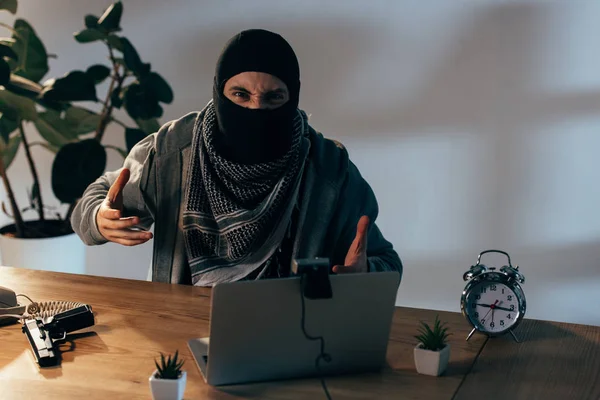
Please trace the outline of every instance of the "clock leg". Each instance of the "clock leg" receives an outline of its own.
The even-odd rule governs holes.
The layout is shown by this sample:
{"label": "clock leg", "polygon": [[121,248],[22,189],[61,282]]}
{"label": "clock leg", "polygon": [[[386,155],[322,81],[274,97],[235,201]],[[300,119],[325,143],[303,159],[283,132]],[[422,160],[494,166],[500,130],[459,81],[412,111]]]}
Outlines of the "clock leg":
{"label": "clock leg", "polygon": [[521,343],[520,341],[515,334],[512,329],[508,332],[510,332],[513,338],[517,343]]}
{"label": "clock leg", "polygon": [[474,327],[468,335],[466,339],[466,341],[470,341],[469,340],[474,333],[475,333],[476,329]]}

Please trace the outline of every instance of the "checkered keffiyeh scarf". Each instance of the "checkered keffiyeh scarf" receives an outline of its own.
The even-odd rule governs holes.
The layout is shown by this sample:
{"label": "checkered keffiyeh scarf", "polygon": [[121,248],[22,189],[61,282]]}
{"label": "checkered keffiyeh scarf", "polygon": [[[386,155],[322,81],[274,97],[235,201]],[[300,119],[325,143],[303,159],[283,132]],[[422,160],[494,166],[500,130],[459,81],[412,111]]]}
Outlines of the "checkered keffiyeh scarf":
{"label": "checkered keffiyeh scarf", "polygon": [[192,283],[197,284],[201,273],[220,268],[244,264],[257,249],[261,247],[280,221],[282,215],[290,202],[302,167],[302,139],[308,128],[307,116],[300,110],[294,120],[292,145],[287,154],[269,163],[247,165],[234,163],[221,157],[214,149],[214,136],[219,133],[214,106],[211,101],[206,108],[203,116],[199,117],[194,127],[192,149],[188,175],[188,185],[183,214],[183,228],[189,264],[192,275]]}

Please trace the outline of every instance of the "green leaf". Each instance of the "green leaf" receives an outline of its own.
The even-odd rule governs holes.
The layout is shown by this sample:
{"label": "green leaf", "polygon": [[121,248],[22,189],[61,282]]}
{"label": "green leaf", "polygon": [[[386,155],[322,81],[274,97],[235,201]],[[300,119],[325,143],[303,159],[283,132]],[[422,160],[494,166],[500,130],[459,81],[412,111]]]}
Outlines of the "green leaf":
{"label": "green leaf", "polygon": [[0,44],[0,57],[6,57],[10,58],[14,60],[18,60],[18,56],[12,48],[11,46],[4,44]]}
{"label": "green leaf", "polygon": [[93,139],[89,139],[78,142],[67,144],[60,149],[55,158],[52,167],[52,188],[55,195],[62,203],[72,203],[80,198],[87,187],[103,174],[106,166],[106,152],[103,146],[97,141]]}
{"label": "green leaf", "polygon": [[0,89],[0,112],[8,115],[8,117],[14,120],[22,119],[32,121],[37,120],[37,113],[34,101],[30,99],[13,93],[5,89]]}
{"label": "green leaf", "polygon": [[8,169],[17,153],[21,142],[21,135],[13,135],[6,143],[4,140],[0,140],[0,154],[2,158],[4,165],[5,169]]}
{"label": "green leaf", "polygon": [[10,67],[7,62],[3,59],[0,58],[0,85],[6,85],[10,80],[11,72]]}
{"label": "green leaf", "polygon": [[136,119],[135,121],[139,128],[148,134],[151,134],[156,132],[160,129],[160,125],[157,119]]}
{"label": "green leaf", "polygon": [[17,0],[0,0],[0,9],[6,10],[13,14],[16,14],[17,10]]}
{"label": "green leaf", "polygon": [[98,22],[99,18],[93,15],[89,14],[85,16],[84,21],[86,28],[97,28],[98,26]]}
{"label": "green leaf", "polygon": [[7,46],[12,48],[12,47],[16,42],[16,41],[13,36],[9,38],[7,37],[2,37],[4,38],[0,38],[0,43]]}
{"label": "green leaf", "polygon": [[448,335],[447,330],[446,323],[441,323],[437,314],[432,330],[429,325],[421,321],[418,329],[419,335],[414,336],[419,342],[423,344],[423,348],[434,351],[439,351],[445,346]]}
{"label": "green leaf", "polygon": [[5,85],[6,89],[16,94],[32,99],[36,99],[41,92],[42,86],[38,83],[34,82],[30,80],[14,74],[12,74],[9,82]]}
{"label": "green leaf", "polygon": [[102,82],[109,76],[111,72],[110,68],[100,64],[90,66],[86,71],[86,74],[97,84]]}
{"label": "green leaf", "polygon": [[101,118],[101,116],[93,112],[86,109],[75,106],[71,106],[66,110],[64,120],[69,131],[74,136],[83,135],[95,131],[99,125]]}
{"label": "green leaf", "polygon": [[61,147],[67,144],[76,138],[74,134],[70,132],[65,121],[60,118],[60,114],[55,111],[51,110],[38,114],[39,118],[34,122],[37,129],[41,136],[49,143],[54,146]]}
{"label": "green leaf", "polygon": [[429,337],[429,335],[425,329],[421,328],[420,329],[419,327],[418,332],[420,335],[421,336],[425,337]]}
{"label": "green leaf", "polygon": [[155,359],[155,364],[157,368],[158,372],[159,378],[164,379],[175,379],[179,378],[184,361],[182,360],[178,363],[178,350],[172,358],[170,355],[165,359],[164,354],[160,353],[161,359],[160,366]]}
{"label": "green leaf", "polygon": [[114,88],[111,94],[110,100],[112,106],[118,109],[120,109],[122,105],[123,101],[121,96],[121,92],[120,88],[116,87],[118,88]]}
{"label": "green leaf", "polygon": [[18,127],[18,123],[15,119],[10,119],[7,115],[3,114],[0,117],[0,136],[5,143],[9,141],[10,136]]}
{"label": "green leaf", "polygon": [[143,63],[136,49],[126,37],[122,37],[120,41],[121,41],[123,49],[124,56],[124,60],[126,65],[130,70],[134,71]]}
{"label": "green leaf", "polygon": [[127,112],[132,119],[147,119],[158,118],[162,116],[163,110],[155,97],[153,92],[147,91],[145,87],[136,82],[122,89],[122,95],[124,98],[124,105]]}
{"label": "green leaf", "polygon": [[60,78],[50,80],[44,83],[44,88],[39,96],[44,100],[57,101],[97,101],[95,84],[91,77],[85,72],[76,70],[72,71]]}
{"label": "green leaf", "polygon": [[108,45],[112,48],[121,52],[123,52],[123,45],[120,37],[117,36],[113,34],[110,34],[107,38]]}
{"label": "green leaf", "polygon": [[2,40],[1,43],[10,46],[17,55],[18,61],[10,61],[11,70],[18,75],[38,83],[48,72],[48,57],[45,47],[37,35],[35,31],[25,20],[17,19],[14,25],[15,32],[12,37],[13,41]]}
{"label": "green leaf", "polygon": [[171,88],[167,82],[156,72],[152,72],[144,81],[144,85],[147,85],[149,89],[153,92],[157,100],[161,102],[169,104],[173,101],[173,92]]}
{"label": "green leaf", "polygon": [[79,43],[88,43],[97,41],[105,39],[106,35],[98,29],[94,28],[87,28],[73,34],[75,38]]}
{"label": "green leaf", "polygon": [[131,128],[126,128],[125,133],[125,138],[127,150],[129,153],[133,147],[140,141],[144,139],[147,135],[145,132],[139,129]]}
{"label": "green leaf", "polygon": [[128,69],[134,73],[137,77],[143,77],[147,75],[150,71],[150,65],[142,62],[141,58],[129,40],[123,37],[121,40],[123,48],[123,52],[125,64]]}
{"label": "green leaf", "polygon": [[121,1],[117,1],[107,8],[106,10],[100,18],[98,22],[99,26],[109,32],[112,32],[120,30],[119,26],[123,10],[123,6]]}
{"label": "green leaf", "polygon": [[159,118],[163,116],[163,112],[164,112],[163,108],[157,103],[156,102],[153,112],[150,116],[150,117]]}
{"label": "green leaf", "polygon": [[429,326],[430,325],[425,324],[424,326],[426,331],[428,335],[433,336],[433,332]]}
{"label": "green leaf", "polygon": [[40,84],[11,73],[10,82],[4,85],[7,90],[18,95],[26,97],[37,102],[44,107],[60,111],[64,110],[68,105],[64,103],[40,99],[39,96],[43,88]]}

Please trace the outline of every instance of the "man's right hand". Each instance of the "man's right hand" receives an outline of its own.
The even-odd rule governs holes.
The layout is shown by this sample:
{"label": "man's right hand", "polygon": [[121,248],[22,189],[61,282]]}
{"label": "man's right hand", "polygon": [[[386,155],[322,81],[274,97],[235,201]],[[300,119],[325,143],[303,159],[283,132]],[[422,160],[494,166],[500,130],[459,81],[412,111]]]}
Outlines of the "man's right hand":
{"label": "man's right hand", "polygon": [[122,192],[130,177],[130,171],[124,168],[117,179],[111,187],[96,216],[96,220],[99,231],[106,240],[128,246],[133,246],[145,243],[152,238],[152,233],[147,231],[130,229],[134,226],[140,223],[139,217],[134,216],[122,218],[123,206],[123,197]]}

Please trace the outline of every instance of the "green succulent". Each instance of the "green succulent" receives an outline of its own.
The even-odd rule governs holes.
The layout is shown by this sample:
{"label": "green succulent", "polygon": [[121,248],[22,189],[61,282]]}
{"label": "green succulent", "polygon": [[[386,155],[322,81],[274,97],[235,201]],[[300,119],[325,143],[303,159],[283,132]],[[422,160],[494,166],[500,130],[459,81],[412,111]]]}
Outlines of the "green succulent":
{"label": "green succulent", "polygon": [[181,369],[184,363],[184,360],[178,360],[178,350],[172,358],[170,355],[167,358],[160,352],[161,360],[160,366],[155,359],[155,363],[157,370],[156,377],[159,379],[178,379],[181,374]]}
{"label": "green succulent", "polygon": [[441,323],[437,315],[436,316],[432,330],[426,322],[421,321],[421,325],[419,328],[419,335],[414,337],[423,345],[422,348],[427,350],[436,351],[443,349],[446,345],[447,339],[450,334],[446,332],[449,330],[445,325],[445,323]]}

